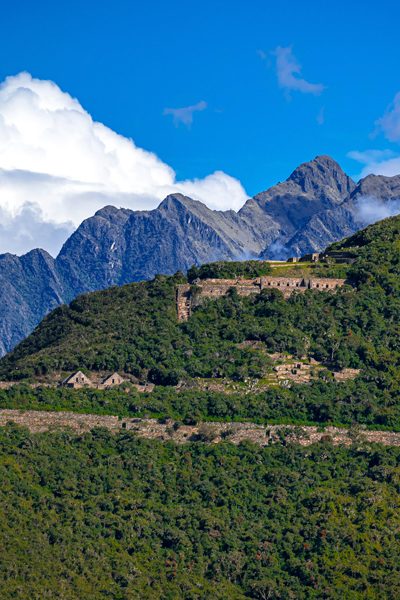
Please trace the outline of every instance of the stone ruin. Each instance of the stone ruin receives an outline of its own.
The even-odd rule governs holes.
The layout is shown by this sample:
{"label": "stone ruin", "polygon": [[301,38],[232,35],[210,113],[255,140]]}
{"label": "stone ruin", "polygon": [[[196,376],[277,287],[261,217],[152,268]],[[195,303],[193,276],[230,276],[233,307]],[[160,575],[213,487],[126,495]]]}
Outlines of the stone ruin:
{"label": "stone ruin", "polygon": [[[0,381],[0,389],[7,390],[22,383],[33,389],[41,387],[52,388],[60,386],[72,389],[86,389],[90,388],[104,390],[118,387],[122,390],[128,392],[132,388],[136,389],[138,392],[149,393],[153,391],[155,386],[153,383],[136,383],[127,375],[124,379],[119,373],[115,372],[105,377],[98,373],[90,373],[88,377],[81,371],[77,371],[60,381],[54,375],[52,380],[30,382],[22,381]],[[125,386],[122,384],[128,384]]]}
{"label": "stone ruin", "polygon": [[128,379],[123,378],[119,373],[115,372],[105,377],[100,377],[93,372],[89,378],[80,371],[78,371],[69,376],[60,383],[61,386],[76,389],[85,388],[108,389],[118,387],[126,383],[140,392],[152,392],[154,389],[154,384],[150,383],[142,384],[132,382]]}
{"label": "stone ruin", "polygon": [[252,279],[212,279],[196,280],[193,285],[187,284],[181,284],[177,286],[176,298],[177,312],[179,321],[184,321],[188,319],[191,313],[195,298],[218,298],[224,296],[233,287],[240,296],[247,296],[260,293],[264,289],[276,289],[280,290],[285,298],[287,298],[296,292],[304,293],[306,290],[325,291],[333,291],[345,284],[345,279],[321,278],[306,278],[300,277],[296,278],[263,276]]}
{"label": "stone ruin", "polygon": [[337,445],[349,446],[355,443],[359,446],[364,443],[378,443],[388,446],[400,446],[400,432],[368,430],[360,428],[345,429],[333,426],[324,427],[287,425],[262,425],[251,423],[210,422],[193,425],[185,425],[169,420],[162,422],[156,419],[126,418],[108,415],[80,414],[69,412],[50,412],[30,410],[0,409],[0,428],[12,423],[27,428],[33,433],[66,429],[75,432],[80,435],[95,428],[101,427],[115,433],[122,430],[131,432],[135,435],[143,438],[182,444],[194,441],[215,444],[223,441],[238,444],[245,440],[261,446],[265,446],[286,440],[303,446],[307,446],[321,442]]}

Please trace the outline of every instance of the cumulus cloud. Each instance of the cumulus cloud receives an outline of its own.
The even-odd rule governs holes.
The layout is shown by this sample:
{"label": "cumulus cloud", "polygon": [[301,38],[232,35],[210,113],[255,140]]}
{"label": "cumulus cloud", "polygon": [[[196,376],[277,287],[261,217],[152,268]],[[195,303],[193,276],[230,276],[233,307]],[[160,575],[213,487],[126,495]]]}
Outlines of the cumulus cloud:
{"label": "cumulus cloud", "polygon": [[[396,155],[392,150],[386,150],[371,149],[364,151],[353,151],[348,153],[348,157],[364,165],[361,171],[355,179],[360,179],[371,174],[390,176],[398,175],[400,172],[400,156]],[[361,227],[371,224],[383,219],[400,214],[400,199],[382,199],[368,195],[357,198],[355,206],[355,217]]]}
{"label": "cumulus cloud", "polygon": [[195,112],[199,112],[203,111],[207,108],[207,104],[204,100],[197,102],[197,104],[180,108],[165,108],[163,112],[164,115],[171,115],[173,118],[174,125],[177,126],[181,123],[188,127],[192,126],[193,120],[193,116]]}
{"label": "cumulus cloud", "polygon": [[[0,240],[0,251],[24,252],[38,245],[56,252],[70,231],[97,210],[108,204],[134,209],[154,209],[166,195],[173,192],[182,192],[204,202],[212,209],[240,208],[248,196],[239,181],[220,171],[198,180],[177,181],[174,170],[153,153],[138,147],[133,140],[123,137],[101,123],[94,121],[77,100],[61,90],[55,83],[32,78],[27,72],[8,78],[0,86],[0,216],[2,224]],[[28,231],[29,214],[33,227]],[[12,241],[14,235],[18,239],[13,246]]]}
{"label": "cumulus cloud", "polygon": [[319,95],[324,91],[325,87],[322,83],[312,83],[301,77],[302,71],[302,67],[299,63],[294,55],[291,47],[281,47],[279,46],[272,52],[276,59],[276,70],[279,86],[287,92],[296,91],[307,94]]}

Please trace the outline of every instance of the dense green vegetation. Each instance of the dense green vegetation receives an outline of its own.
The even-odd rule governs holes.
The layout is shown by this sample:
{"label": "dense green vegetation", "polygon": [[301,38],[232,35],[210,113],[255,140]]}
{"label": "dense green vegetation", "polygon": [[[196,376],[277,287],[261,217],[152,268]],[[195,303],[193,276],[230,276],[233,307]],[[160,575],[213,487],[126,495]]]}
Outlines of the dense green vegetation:
{"label": "dense green vegetation", "polygon": [[267,261],[250,260],[246,261],[232,261],[228,262],[224,261],[214,262],[199,266],[192,266],[188,271],[187,275],[189,282],[193,282],[196,278],[203,279],[211,278],[224,279],[224,278],[228,279],[240,277],[249,279],[271,274],[272,270],[270,265]]}
{"label": "dense green vegetation", "polygon": [[384,254],[389,245],[399,245],[400,231],[400,217],[398,216],[382,220],[359,231],[353,235],[338,242],[333,243],[326,251],[335,251],[340,250],[351,251],[359,257],[365,257],[369,255],[371,259],[380,256],[379,265],[385,257]]}
{"label": "dense green vegetation", "polygon": [[100,429],[79,437],[64,432],[32,435],[11,425],[0,431],[0,561],[1,567],[0,598],[26,599],[61,598],[65,600],[90,600],[94,598],[133,599],[294,599],[392,599],[398,597],[400,553],[398,533],[400,525],[400,448],[363,447],[337,448],[323,442],[308,449],[290,445],[259,448],[249,444],[208,446],[200,443],[179,446],[141,440],[126,432],[114,436]]}
{"label": "dense green vegetation", "polygon": [[[283,440],[283,444],[262,448],[245,445],[190,443],[183,446],[140,439],[125,431],[113,435],[100,428],[82,436],[60,431],[37,435],[11,425],[0,429],[0,598],[22,600],[111,598],[116,600],[201,599],[390,600],[397,597],[400,584],[400,448],[368,447],[355,441],[351,448],[332,447],[328,441],[304,448]],[[175,285],[186,280],[181,274],[83,296],[51,313],[31,336],[0,362],[0,378],[25,380],[83,368],[90,370],[119,370],[158,384],[152,393],[142,394],[137,391],[48,388],[32,388],[24,384],[0,391],[0,408],[59,410],[127,416],[167,416],[188,422],[211,419],[268,422],[359,424],[379,428],[400,429],[400,217],[381,222],[331,248],[350,248],[359,256],[353,266],[323,265],[309,267],[317,274],[337,275],[343,268],[350,284],[335,294],[307,292],[285,301],[276,289],[243,299],[232,290],[225,298],[200,303],[187,323],[176,322]],[[276,386],[258,393],[248,380],[262,379],[271,367],[271,351],[314,357],[326,366],[310,385]],[[257,277],[260,264],[238,267],[221,263],[192,270],[188,277]],[[195,377],[233,380],[237,391],[229,395],[187,387]],[[358,379],[337,384],[330,370],[344,367],[361,368]],[[177,390],[173,385],[186,381],[187,385]]]}
{"label": "dense green vegetation", "polygon": [[[223,298],[203,302],[186,323],[177,323],[175,305],[175,286],[185,278],[178,274],[174,277],[157,277],[154,281],[129,285],[79,297],[69,306],[61,307],[48,316],[32,335],[0,363],[0,377],[19,378],[40,376],[57,371],[71,371],[77,368],[127,371],[141,380],[149,379],[162,386],[174,385],[180,381],[193,378],[226,378],[238,382],[261,378],[272,367],[267,352],[288,352],[296,356],[309,355],[329,367],[321,372],[320,380],[311,385],[295,386],[289,390],[273,389],[263,393],[229,398],[205,393],[178,393],[166,390],[149,397],[145,410],[161,413],[160,398],[165,402],[165,409],[181,417],[187,415],[189,406],[203,418],[212,417],[262,419],[289,418],[316,422],[335,421],[348,424],[353,421],[373,425],[400,428],[398,397],[400,392],[400,216],[369,227],[343,244],[357,249],[358,259],[348,270],[349,285],[334,294],[310,291],[285,301],[278,290],[265,290],[259,295],[241,298],[233,291]],[[343,384],[333,383],[329,369],[360,368],[362,373],[356,381]],[[260,342],[256,348],[241,345],[246,339]]]}
{"label": "dense green vegetation", "polygon": [[189,422],[210,420],[223,421],[253,421],[262,423],[333,424],[347,426],[358,424],[375,429],[388,429],[400,431],[400,404],[379,388],[374,381],[358,380],[339,383],[318,381],[309,386],[299,385],[289,389],[279,387],[260,393],[235,393],[229,395],[212,391],[190,390],[177,391],[170,387],[156,387],[154,392],[143,394],[133,389],[128,393],[119,389],[101,390],[89,389],[73,390],[62,388],[30,388],[25,385],[16,386],[8,390],[0,390],[0,408],[12,408],[42,410],[64,410],[85,413],[109,414],[129,417],[168,417]]}

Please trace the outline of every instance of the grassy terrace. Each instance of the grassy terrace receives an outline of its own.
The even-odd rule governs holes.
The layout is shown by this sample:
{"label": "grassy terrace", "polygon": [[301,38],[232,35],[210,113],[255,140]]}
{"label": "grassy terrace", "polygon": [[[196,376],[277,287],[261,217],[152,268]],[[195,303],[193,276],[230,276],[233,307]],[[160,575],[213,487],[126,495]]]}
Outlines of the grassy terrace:
{"label": "grassy terrace", "polygon": [[341,264],[331,264],[308,262],[297,263],[277,262],[271,262],[271,275],[275,276],[296,277],[302,277],[306,278],[311,277],[321,277],[346,278],[349,269],[349,265]]}

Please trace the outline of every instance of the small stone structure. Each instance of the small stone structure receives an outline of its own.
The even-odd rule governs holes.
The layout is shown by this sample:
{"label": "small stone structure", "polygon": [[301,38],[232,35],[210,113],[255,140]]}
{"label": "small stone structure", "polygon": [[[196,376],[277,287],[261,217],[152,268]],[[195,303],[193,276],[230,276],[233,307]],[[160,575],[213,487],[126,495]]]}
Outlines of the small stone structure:
{"label": "small stone structure", "polygon": [[116,386],[120,385],[125,382],[125,380],[119,373],[115,372],[114,373],[108,376],[102,381],[101,385],[103,388],[107,388]]}
{"label": "small stone structure", "polygon": [[180,321],[186,321],[190,317],[191,311],[192,301],[191,286],[188,284],[181,284],[177,286],[176,295],[176,300],[178,319]]}
{"label": "small stone structure", "polygon": [[[117,371],[101,379],[98,374],[92,373],[90,378],[85,375],[80,371],[77,371],[62,381],[61,386],[77,389],[85,387],[90,387],[98,389],[107,389],[119,386],[125,383],[129,382],[121,376]],[[147,384],[130,384],[140,392],[152,392],[155,385],[146,383]]]}
{"label": "small stone structure", "polygon": [[217,298],[224,296],[233,287],[240,296],[249,296],[254,294],[258,294],[264,289],[277,289],[281,291],[286,299],[294,292],[304,292],[309,289],[321,291],[332,291],[344,285],[345,279],[319,278],[305,278],[301,277],[297,278],[263,276],[253,279],[215,279],[195,280],[193,287],[189,284],[181,284],[177,286],[176,299],[177,312],[179,321],[186,321],[189,317],[196,297]]}
{"label": "small stone structure", "polygon": [[81,371],[77,371],[72,374],[62,381],[61,384],[62,386],[70,388],[78,389],[86,387],[93,387],[93,384],[89,378]]}
{"label": "small stone structure", "polygon": [[347,251],[339,250],[337,251],[328,251],[323,254],[315,253],[308,254],[301,257],[291,257],[287,259],[286,263],[309,262],[318,262],[327,263],[332,262],[336,264],[351,264],[355,262],[357,255],[351,251]]}
{"label": "small stone structure", "polygon": [[319,253],[311,253],[305,255],[300,258],[300,262],[319,262],[321,258],[321,254]]}
{"label": "small stone structure", "polygon": [[354,379],[359,375],[360,371],[360,369],[348,368],[343,368],[342,370],[338,372],[334,372],[333,374],[335,381],[340,382],[346,381]]}
{"label": "small stone structure", "polygon": [[146,383],[144,384],[132,384],[132,385],[138,392],[145,393],[149,393],[153,392],[154,388],[155,388],[155,384],[151,383]]}
{"label": "small stone structure", "polygon": [[[296,361],[287,363],[275,365],[273,369],[276,374],[277,381],[283,383],[290,383],[291,382],[299,384],[309,383],[313,376],[314,372],[317,372],[317,367],[315,364],[311,364]],[[317,362],[318,368],[320,368],[319,364]]]}

